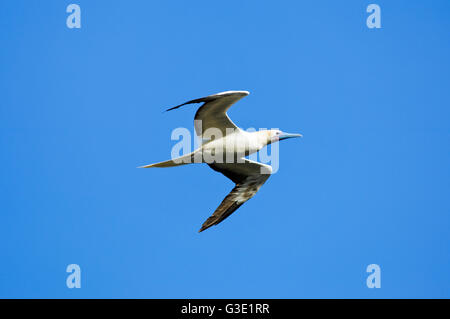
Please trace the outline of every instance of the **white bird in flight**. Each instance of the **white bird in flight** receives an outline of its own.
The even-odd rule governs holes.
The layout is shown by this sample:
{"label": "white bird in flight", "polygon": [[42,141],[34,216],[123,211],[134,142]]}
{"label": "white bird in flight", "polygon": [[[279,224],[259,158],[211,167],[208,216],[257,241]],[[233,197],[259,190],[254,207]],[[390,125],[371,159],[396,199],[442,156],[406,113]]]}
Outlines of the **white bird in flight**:
{"label": "white bird in flight", "polygon": [[[250,93],[246,91],[227,91],[192,100],[171,108],[166,111],[175,109],[187,104],[203,103],[195,114],[194,125],[197,136],[204,141],[202,145],[192,153],[170,160],[144,166],[141,168],[158,167],[169,167],[183,165],[191,163],[207,163],[212,169],[221,173],[233,181],[236,185],[215,211],[203,224],[199,231],[199,233],[210,227],[218,224],[229,216],[248,200],[253,197],[269,177],[272,172],[271,166],[250,160],[244,157],[260,150],[267,145],[284,139],[303,136],[299,134],[291,134],[276,130],[262,130],[254,132],[248,132],[239,128],[231,121],[226,112],[236,102]],[[205,140],[205,136],[210,138]]]}

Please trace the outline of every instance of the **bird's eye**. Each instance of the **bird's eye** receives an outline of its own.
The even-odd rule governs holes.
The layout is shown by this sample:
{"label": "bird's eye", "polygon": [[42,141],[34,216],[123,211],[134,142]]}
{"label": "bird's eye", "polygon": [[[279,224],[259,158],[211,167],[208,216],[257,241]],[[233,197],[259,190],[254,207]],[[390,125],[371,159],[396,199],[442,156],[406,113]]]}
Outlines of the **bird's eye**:
{"label": "bird's eye", "polygon": [[280,133],[281,132],[276,132],[276,135],[279,135]]}

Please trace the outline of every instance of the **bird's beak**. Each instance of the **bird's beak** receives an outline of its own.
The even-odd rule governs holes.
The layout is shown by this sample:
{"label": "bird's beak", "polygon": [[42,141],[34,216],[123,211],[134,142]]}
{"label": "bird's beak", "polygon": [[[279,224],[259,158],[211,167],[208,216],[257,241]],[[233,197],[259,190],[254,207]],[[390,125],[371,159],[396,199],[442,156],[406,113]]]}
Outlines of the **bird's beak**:
{"label": "bird's beak", "polygon": [[302,137],[302,134],[295,134],[285,133],[283,132],[279,137],[279,139],[280,141],[285,139],[298,137]]}

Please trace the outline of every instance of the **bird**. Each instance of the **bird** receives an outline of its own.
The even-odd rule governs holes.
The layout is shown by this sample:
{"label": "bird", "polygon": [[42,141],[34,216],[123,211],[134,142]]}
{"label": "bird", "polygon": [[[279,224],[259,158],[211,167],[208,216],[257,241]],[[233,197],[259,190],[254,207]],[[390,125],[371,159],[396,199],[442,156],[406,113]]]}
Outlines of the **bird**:
{"label": "bird", "polygon": [[301,137],[301,134],[286,133],[276,129],[248,132],[240,128],[233,123],[227,114],[228,109],[239,100],[248,95],[249,91],[227,91],[188,101],[165,110],[172,111],[185,105],[202,103],[194,116],[194,126],[196,134],[203,143],[198,148],[190,153],[177,158],[148,165],[140,166],[140,168],[163,167],[171,167],[195,163],[206,163],[215,171],[221,173],[235,183],[234,187],[213,213],[202,225],[199,232],[203,231],[222,222],[246,202],[253,197],[272,174],[272,166],[245,158],[245,157],[258,151],[267,145],[290,138]]}

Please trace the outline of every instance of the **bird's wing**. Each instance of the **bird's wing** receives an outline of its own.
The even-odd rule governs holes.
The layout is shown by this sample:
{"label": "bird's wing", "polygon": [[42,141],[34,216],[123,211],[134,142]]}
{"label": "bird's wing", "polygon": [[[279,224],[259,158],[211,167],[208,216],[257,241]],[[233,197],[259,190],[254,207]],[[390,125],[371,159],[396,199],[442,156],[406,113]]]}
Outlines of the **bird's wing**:
{"label": "bird's wing", "polygon": [[[200,103],[205,103],[196,111],[194,124],[197,136],[202,137],[207,129],[212,128],[216,128],[220,130],[223,136],[227,135],[231,131],[226,128],[235,130],[239,128],[231,121],[226,112],[232,105],[243,97],[247,96],[250,93],[246,91],[227,91],[224,92],[197,99],[191,100],[180,105],[171,108],[166,111],[169,111],[175,109],[187,104]],[[215,133],[210,131],[207,135]]]}
{"label": "bird's wing", "polygon": [[199,232],[201,232],[206,229],[221,222],[229,216],[243,204],[255,195],[260,188],[270,176],[272,170],[271,166],[263,164],[246,159],[245,158],[243,163],[220,163],[208,164],[213,169],[221,173],[232,180],[236,185],[228,195],[224,199],[220,205],[215,211],[203,224]]}

